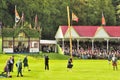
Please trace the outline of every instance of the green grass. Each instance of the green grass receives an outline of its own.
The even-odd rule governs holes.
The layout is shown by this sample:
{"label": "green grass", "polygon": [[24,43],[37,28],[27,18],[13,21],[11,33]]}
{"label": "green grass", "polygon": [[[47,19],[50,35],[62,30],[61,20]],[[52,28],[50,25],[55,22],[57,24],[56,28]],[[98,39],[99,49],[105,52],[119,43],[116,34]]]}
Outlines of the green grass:
{"label": "green grass", "polygon": [[[113,71],[112,66],[110,65],[108,65],[108,61],[106,60],[73,60],[73,65],[74,63],[73,69],[71,71],[67,71],[67,68],[66,68],[68,56],[64,56],[59,54],[54,54],[50,53],[52,54],[48,54],[50,58],[50,69],[49,71],[45,71],[44,68],[44,59],[42,55],[44,54],[40,54],[32,55],[31,54],[28,56],[30,68],[32,70],[29,72],[28,73],[27,68],[23,73],[24,77],[16,77],[17,71],[16,67],[14,65],[14,72],[10,73],[12,74],[12,78],[0,78],[0,80],[120,80],[120,70],[116,71]],[[4,71],[3,70],[4,65],[5,67],[6,60],[12,55],[10,54],[0,54],[0,72]],[[16,63],[18,59],[19,58],[23,59],[25,55],[21,54],[17,54],[15,55],[14,53]],[[118,65],[118,68],[120,68],[120,65]],[[60,60],[61,58],[62,56],[62,60]],[[57,57],[58,59],[54,58]],[[59,56],[61,57],[58,57]]]}
{"label": "green grass", "polygon": [[2,39],[0,35],[0,53],[2,53]]}

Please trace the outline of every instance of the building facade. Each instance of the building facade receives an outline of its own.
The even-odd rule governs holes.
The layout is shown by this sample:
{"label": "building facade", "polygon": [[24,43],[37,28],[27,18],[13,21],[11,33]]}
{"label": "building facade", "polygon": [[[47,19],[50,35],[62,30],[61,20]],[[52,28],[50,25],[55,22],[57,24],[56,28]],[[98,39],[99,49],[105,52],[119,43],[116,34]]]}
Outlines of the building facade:
{"label": "building facade", "polygon": [[3,28],[2,31],[2,51],[6,53],[38,53],[40,48],[39,49],[40,45],[40,35],[39,31],[35,30],[36,29],[31,29],[27,27],[25,28],[14,28],[16,29],[12,28]]}

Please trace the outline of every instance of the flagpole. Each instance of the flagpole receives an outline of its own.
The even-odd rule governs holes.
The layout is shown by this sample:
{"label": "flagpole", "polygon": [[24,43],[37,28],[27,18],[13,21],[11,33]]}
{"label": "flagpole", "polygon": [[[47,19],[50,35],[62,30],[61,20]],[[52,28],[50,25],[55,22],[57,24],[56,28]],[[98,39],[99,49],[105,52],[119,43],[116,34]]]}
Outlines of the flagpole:
{"label": "flagpole", "polygon": [[[16,27],[16,14],[15,16],[15,29]],[[15,15],[16,13],[16,4],[15,6]]]}
{"label": "flagpole", "polygon": [[37,20],[38,18],[36,13],[35,18],[35,24],[34,29],[38,28],[37,27]]}
{"label": "flagpole", "polygon": [[22,27],[23,25],[24,17],[24,13],[22,11]]}
{"label": "flagpole", "polygon": [[72,59],[72,39],[71,32],[70,19],[69,6],[67,6],[67,10],[68,20],[68,26],[70,38],[69,37],[70,45],[70,53]]}

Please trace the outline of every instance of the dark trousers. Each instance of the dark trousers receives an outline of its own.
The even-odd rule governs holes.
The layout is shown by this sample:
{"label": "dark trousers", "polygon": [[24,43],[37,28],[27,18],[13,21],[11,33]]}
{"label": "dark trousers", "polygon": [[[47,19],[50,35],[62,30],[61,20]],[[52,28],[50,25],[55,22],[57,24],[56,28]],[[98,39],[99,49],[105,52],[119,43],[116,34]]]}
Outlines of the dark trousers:
{"label": "dark trousers", "polygon": [[18,77],[20,73],[21,76],[23,76],[22,73],[22,69],[18,69],[18,73],[17,75]]}
{"label": "dark trousers", "polygon": [[12,63],[11,68],[12,73],[13,71],[14,63],[13,65]]}
{"label": "dark trousers", "polygon": [[45,71],[46,69],[49,70],[49,64],[45,64]]}

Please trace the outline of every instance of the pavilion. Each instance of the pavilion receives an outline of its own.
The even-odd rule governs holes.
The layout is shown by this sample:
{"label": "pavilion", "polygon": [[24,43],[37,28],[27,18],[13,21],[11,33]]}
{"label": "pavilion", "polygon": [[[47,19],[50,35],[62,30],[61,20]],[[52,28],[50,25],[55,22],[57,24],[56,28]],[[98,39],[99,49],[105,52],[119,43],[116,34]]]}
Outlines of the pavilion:
{"label": "pavilion", "polygon": [[[75,41],[76,39],[77,45],[77,49],[78,49],[80,45],[79,44],[80,41],[87,41],[91,42],[92,52],[94,51],[94,42],[97,41],[105,41],[106,43],[106,49],[108,50],[106,50],[108,53],[109,49],[109,43],[112,41],[120,42],[120,26],[71,26],[71,31],[72,41]],[[61,45],[62,49],[64,49],[65,44],[64,43],[65,41],[69,41],[70,36],[69,34],[69,30],[68,26],[59,26],[59,27],[56,33],[55,38],[57,42],[57,43],[61,42],[62,46]]]}

